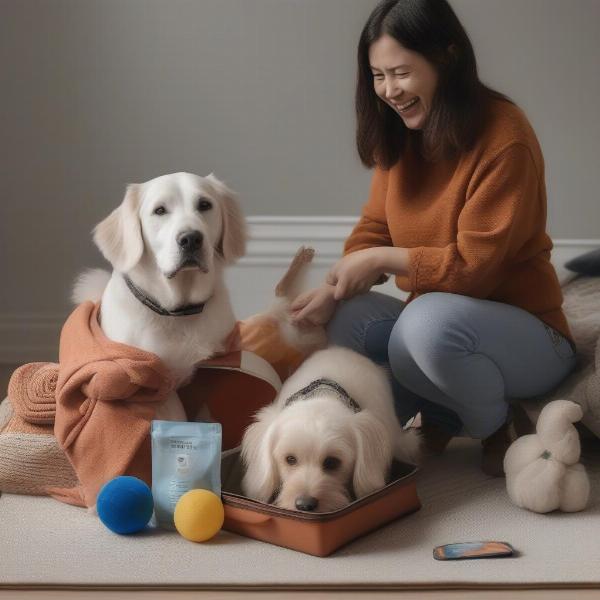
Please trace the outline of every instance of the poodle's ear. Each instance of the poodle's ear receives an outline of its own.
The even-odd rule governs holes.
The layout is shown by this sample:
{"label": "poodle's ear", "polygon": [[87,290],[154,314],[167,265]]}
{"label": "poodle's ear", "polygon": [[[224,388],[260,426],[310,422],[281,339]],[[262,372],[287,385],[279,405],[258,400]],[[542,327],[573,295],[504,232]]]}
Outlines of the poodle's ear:
{"label": "poodle's ear", "polygon": [[125,196],[120,206],[94,228],[94,241],[104,256],[113,266],[116,270],[124,273],[132,269],[142,257],[144,246],[139,215],[140,189],[139,184],[129,184]]}
{"label": "poodle's ear", "polygon": [[275,492],[280,485],[279,473],[273,457],[273,451],[277,438],[276,417],[279,411],[274,405],[269,405],[258,412],[256,422],[252,424],[246,429],[242,442],[242,459],[246,467],[246,471],[242,481],[242,489],[248,497],[264,502],[269,502]]}
{"label": "poodle's ear", "polygon": [[245,254],[247,237],[246,222],[235,193],[212,173],[205,178],[212,186],[220,198],[222,207],[223,221],[222,233],[221,238],[217,246],[218,251],[223,257],[226,264],[230,264]]}
{"label": "poodle's ear", "polygon": [[369,412],[365,410],[353,416],[353,428],[356,444],[356,459],[353,478],[353,486],[356,498],[360,498],[376,490],[384,487],[386,483],[386,477],[391,464],[392,447],[388,432],[384,425]]}

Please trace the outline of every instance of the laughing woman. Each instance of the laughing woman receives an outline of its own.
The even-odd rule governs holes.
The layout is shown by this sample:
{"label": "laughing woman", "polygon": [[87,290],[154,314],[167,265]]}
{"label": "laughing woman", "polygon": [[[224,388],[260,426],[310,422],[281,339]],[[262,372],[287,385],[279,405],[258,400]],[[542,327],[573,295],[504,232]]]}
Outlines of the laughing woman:
{"label": "laughing woman", "polygon": [[[561,289],[549,256],[553,244],[546,232],[546,200],[543,157],[537,138],[524,113],[505,96],[485,86],[478,77],[474,52],[466,32],[446,0],[384,0],[374,9],[362,32],[358,48],[358,74],[356,101],[358,153],[364,165],[374,169],[370,192],[359,221],[345,243],[344,257],[332,267],[323,285],[297,298],[291,309],[297,322],[327,323],[330,343],[350,347],[390,368],[398,418],[404,423],[420,411],[424,441],[431,452],[441,452],[454,435],[467,436],[483,440],[482,470],[491,475],[503,475],[502,459],[514,436],[513,407],[517,400],[550,392],[573,368],[576,361],[575,345],[562,309]],[[410,293],[406,302],[368,290],[388,274],[394,275],[398,287]]]}

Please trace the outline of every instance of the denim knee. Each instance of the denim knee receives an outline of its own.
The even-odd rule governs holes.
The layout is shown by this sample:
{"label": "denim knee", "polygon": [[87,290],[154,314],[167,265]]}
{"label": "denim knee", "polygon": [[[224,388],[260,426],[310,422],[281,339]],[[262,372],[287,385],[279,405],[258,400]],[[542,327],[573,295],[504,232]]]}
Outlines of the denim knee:
{"label": "denim knee", "polygon": [[434,367],[445,363],[452,356],[469,354],[477,351],[478,343],[477,333],[469,326],[467,317],[458,313],[452,301],[453,294],[441,292],[431,292],[418,297],[408,304],[399,318],[390,338],[389,354],[391,362],[401,370],[404,362],[401,356],[408,353],[416,360],[425,360]]}
{"label": "denim knee", "polygon": [[360,317],[365,313],[369,305],[369,294],[363,294],[354,297],[348,300],[344,300],[339,303],[332,318],[327,325],[327,332],[328,340],[330,345],[338,345],[352,349],[360,353],[364,353],[364,319]]}

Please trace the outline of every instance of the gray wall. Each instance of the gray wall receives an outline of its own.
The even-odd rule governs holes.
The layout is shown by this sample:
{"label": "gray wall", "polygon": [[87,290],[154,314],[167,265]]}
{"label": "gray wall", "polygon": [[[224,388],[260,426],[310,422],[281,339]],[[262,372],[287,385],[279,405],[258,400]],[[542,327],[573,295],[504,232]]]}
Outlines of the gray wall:
{"label": "gray wall", "polygon": [[[239,191],[247,215],[357,215],[368,189],[369,173],[359,164],[354,147],[353,93],[356,43],[363,23],[376,2],[371,0],[0,0],[0,266],[3,282],[0,292],[0,317],[27,313],[52,314],[68,309],[68,285],[82,267],[103,264],[90,239],[90,228],[120,202],[125,184],[173,171],[214,172]],[[451,0],[474,42],[483,80],[513,97],[527,112],[539,136],[547,160],[550,233],[557,238],[599,238],[600,212],[596,182],[600,128],[597,112],[599,43],[595,28],[600,19],[600,1],[591,0]]]}
{"label": "gray wall", "polygon": [[600,18],[600,0],[450,0],[470,36],[476,50],[481,78],[488,84],[512,97],[526,112],[538,136],[545,156],[548,197],[548,221],[550,233],[556,238],[600,238],[600,196],[598,183],[600,139],[600,120],[596,101],[600,93],[600,41],[598,33]]}

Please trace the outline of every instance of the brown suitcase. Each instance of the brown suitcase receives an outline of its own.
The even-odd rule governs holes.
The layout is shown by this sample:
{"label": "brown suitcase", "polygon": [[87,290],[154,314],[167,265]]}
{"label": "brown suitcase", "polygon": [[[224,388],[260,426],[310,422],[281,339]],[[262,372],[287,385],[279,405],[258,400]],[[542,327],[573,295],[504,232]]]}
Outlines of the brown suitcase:
{"label": "brown suitcase", "polygon": [[416,489],[417,467],[394,461],[389,484],[339,510],[326,513],[311,513],[291,511],[244,497],[240,487],[243,469],[239,455],[239,447],[222,453],[222,496],[225,512],[224,529],[245,536],[321,557],[327,556],[345,544],[399,517],[417,511],[421,506]]}

